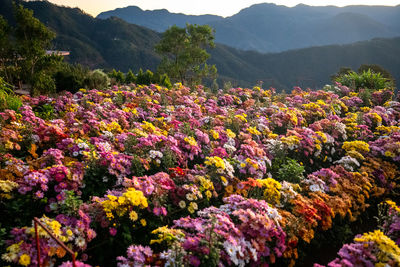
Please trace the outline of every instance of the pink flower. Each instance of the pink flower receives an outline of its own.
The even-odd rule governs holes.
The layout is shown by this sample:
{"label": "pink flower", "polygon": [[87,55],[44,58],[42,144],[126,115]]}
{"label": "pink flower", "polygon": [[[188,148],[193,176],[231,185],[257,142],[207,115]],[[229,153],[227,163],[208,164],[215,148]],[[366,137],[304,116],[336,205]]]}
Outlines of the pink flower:
{"label": "pink flower", "polygon": [[110,235],[115,236],[117,233],[117,229],[112,227],[109,229],[109,231]]}

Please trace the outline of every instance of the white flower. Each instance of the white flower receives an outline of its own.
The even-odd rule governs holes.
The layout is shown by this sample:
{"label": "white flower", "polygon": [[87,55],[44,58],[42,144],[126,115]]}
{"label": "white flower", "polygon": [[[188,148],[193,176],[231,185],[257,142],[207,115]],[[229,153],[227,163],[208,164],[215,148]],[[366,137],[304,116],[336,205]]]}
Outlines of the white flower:
{"label": "white flower", "polygon": [[186,205],[185,201],[181,200],[179,203],[179,207],[183,209],[184,207],[185,209]]}
{"label": "white flower", "polygon": [[322,189],[318,186],[320,185],[315,184],[311,184],[313,185],[309,186],[310,191],[314,192],[321,191],[321,192],[324,190],[320,190]]}
{"label": "white flower", "polygon": [[74,150],[73,155],[75,157],[79,155],[79,152],[75,151]]}
{"label": "white flower", "polygon": [[32,139],[34,143],[38,143],[40,141],[40,137],[37,135],[35,134],[31,136]]}
{"label": "white flower", "polygon": [[79,237],[75,239],[75,244],[79,247],[81,248],[85,246],[86,242],[84,238],[80,236]]}
{"label": "white flower", "polygon": [[187,193],[186,195],[186,199],[190,201],[192,201],[194,199],[194,195],[190,193]]}

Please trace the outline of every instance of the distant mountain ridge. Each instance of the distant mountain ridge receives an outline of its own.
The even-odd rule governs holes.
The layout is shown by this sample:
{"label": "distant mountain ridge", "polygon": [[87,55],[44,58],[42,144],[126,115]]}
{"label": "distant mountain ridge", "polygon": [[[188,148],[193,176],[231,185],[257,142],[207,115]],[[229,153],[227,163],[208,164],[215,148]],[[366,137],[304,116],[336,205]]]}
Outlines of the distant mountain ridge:
{"label": "distant mountain ridge", "polygon": [[[330,75],[334,74],[341,66],[346,66],[356,69],[362,64],[379,64],[392,73],[396,80],[400,81],[400,38],[376,39],[345,45],[333,45],[294,50],[272,54],[264,54],[253,51],[244,51],[217,43],[216,49],[210,50],[211,56],[209,63],[217,66],[221,87],[223,81],[231,81],[234,86],[253,86],[259,81],[263,81],[265,87],[274,86],[277,90],[290,89],[295,86],[318,88],[329,82]],[[68,61],[84,64],[94,68],[114,68],[126,72],[130,67],[133,71],[137,71],[141,68],[155,71],[161,57],[154,52],[154,46],[161,38],[161,34],[149,29],[128,23],[118,18],[96,19],[75,8],[60,7],[44,1],[35,2],[21,2],[25,7],[34,10],[34,16],[58,34],[51,49],[71,51]],[[11,4],[0,5],[0,14],[10,20]],[[6,3],[12,0],[0,0]]]}
{"label": "distant mountain ridge", "polygon": [[394,7],[382,6],[348,6],[344,7],[324,6],[317,7],[300,4],[292,8],[278,5],[265,3],[253,5],[232,16],[225,18],[209,15],[195,16],[171,13],[166,10],[144,11],[137,7],[132,6],[105,12],[99,14],[98,18],[108,18],[112,16],[118,17],[128,22],[147,27],[160,32],[173,25],[182,26],[186,23],[209,24],[216,30],[216,41],[220,43],[244,50],[255,50],[261,52],[280,52],[286,50],[333,44],[346,44],[378,37],[393,37],[400,36],[400,5]]}
{"label": "distant mountain ridge", "polygon": [[125,8],[118,8],[112,11],[107,11],[101,13],[96,17],[102,19],[106,19],[113,16],[118,17],[130,23],[134,20],[135,22],[134,24],[140,25],[154,30],[160,32],[164,32],[169,26],[176,25],[182,27],[186,25],[186,23],[195,24],[206,24],[210,22],[215,21],[222,20],[224,17],[213,15],[202,15],[198,16],[194,15],[187,15],[180,13],[170,13],[167,9],[162,9],[150,11],[145,11],[135,6],[129,6]]}

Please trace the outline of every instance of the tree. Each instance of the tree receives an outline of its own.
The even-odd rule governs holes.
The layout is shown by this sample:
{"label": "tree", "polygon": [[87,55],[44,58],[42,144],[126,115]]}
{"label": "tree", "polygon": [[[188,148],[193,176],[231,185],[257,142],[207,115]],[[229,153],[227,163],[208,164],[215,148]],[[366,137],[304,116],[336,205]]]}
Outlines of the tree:
{"label": "tree", "polygon": [[137,75],[136,79],[136,83],[140,85],[148,85],[152,83],[154,79],[154,74],[150,70],[146,70],[144,73],[142,69],[140,69],[138,74]]}
{"label": "tree", "polygon": [[53,89],[55,89],[55,84],[48,71],[62,60],[62,57],[54,55],[46,55],[46,49],[51,45],[51,41],[55,38],[55,33],[49,29],[36,18],[33,15],[33,11],[25,8],[21,5],[14,5],[14,9],[16,22],[15,37],[16,42],[15,46],[18,57],[18,64],[20,68],[21,79],[30,84],[33,88],[39,91]]}
{"label": "tree", "polygon": [[167,73],[169,77],[184,84],[192,85],[201,82],[202,78],[207,77],[213,78],[216,74],[216,69],[215,65],[210,66],[205,63],[210,56],[210,55],[206,50],[207,47],[215,48],[214,39],[214,31],[209,25],[195,25],[187,24],[185,28],[182,28],[175,26],[170,27],[163,35],[163,37],[159,43],[155,47],[157,53],[163,56],[163,58],[159,66],[159,73]]}
{"label": "tree", "polygon": [[1,16],[0,17],[0,75],[4,75],[5,79],[10,82],[11,78],[8,66],[10,62],[11,57],[13,56],[10,39],[11,28],[8,24],[6,20]]}
{"label": "tree", "polygon": [[125,83],[128,84],[135,83],[136,81],[136,77],[130,68],[128,72],[126,75],[125,79]]}

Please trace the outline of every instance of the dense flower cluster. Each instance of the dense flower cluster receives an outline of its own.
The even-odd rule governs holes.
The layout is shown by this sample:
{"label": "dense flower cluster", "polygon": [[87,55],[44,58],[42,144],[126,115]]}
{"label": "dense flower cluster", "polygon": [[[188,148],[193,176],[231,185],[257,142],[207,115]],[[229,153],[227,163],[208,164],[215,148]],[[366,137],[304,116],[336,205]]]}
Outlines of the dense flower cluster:
{"label": "dense flower cluster", "polygon": [[[44,97],[26,98],[19,112],[7,110],[0,113],[0,208],[11,212],[22,203],[34,203],[41,210],[29,210],[26,222],[37,216],[63,241],[81,253],[78,260],[96,265],[95,244],[88,243],[97,235],[105,242],[128,238],[130,243],[121,250],[107,251],[119,266],[165,265],[174,266],[181,264],[198,266],[239,265],[267,266],[283,258],[292,266],[298,257],[298,243],[310,243],[316,232],[330,229],[337,215],[345,221],[354,221],[372,203],[371,198],[389,197],[398,193],[400,148],[400,103],[391,99],[393,94],[382,91],[374,93],[371,105],[366,106],[358,93],[339,85],[316,91],[304,91],[297,87],[288,95],[279,95],[272,89],[250,88],[233,88],[212,93],[200,86],[191,89],[177,83],[171,90],[154,85],[113,88],[103,91],[83,89],[75,94],[66,93],[55,98]],[[399,216],[392,204],[390,215],[382,229],[385,237],[378,231],[355,239],[355,244],[344,247],[336,264],[351,260],[347,256],[354,247],[359,256],[386,245],[388,249],[385,260],[375,257],[374,263],[395,263],[397,258],[390,255],[397,248],[387,238],[399,243]],[[36,256],[32,229],[24,224],[13,229],[2,257],[3,261],[24,266],[35,266]],[[59,260],[65,253],[44,234],[40,234],[43,262],[70,265],[65,259]],[[45,104],[51,109],[51,116],[42,114],[39,107]]]}

